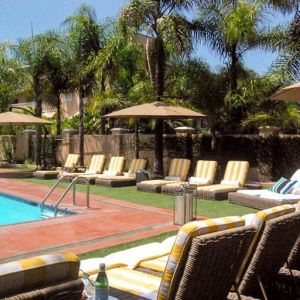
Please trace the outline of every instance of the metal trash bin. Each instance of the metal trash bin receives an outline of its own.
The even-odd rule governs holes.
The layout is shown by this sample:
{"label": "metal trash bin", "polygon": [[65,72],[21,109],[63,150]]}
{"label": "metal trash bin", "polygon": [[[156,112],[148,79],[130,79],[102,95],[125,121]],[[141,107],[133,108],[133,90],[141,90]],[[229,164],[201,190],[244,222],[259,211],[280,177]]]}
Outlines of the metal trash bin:
{"label": "metal trash bin", "polygon": [[174,224],[179,225],[183,225],[191,221],[196,219],[197,204],[198,203],[194,201],[195,188],[187,185],[183,185],[181,191],[175,193],[174,202],[174,212],[173,216]]}

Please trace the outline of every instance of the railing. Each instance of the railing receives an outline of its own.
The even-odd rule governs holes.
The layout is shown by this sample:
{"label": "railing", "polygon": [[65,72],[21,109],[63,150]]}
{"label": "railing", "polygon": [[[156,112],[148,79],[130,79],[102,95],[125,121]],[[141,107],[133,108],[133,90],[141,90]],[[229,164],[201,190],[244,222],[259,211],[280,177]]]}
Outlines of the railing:
{"label": "railing", "polygon": [[[76,176],[67,187],[54,206],[54,215],[56,218],[58,211],[58,207],[70,189],[73,187],[73,195],[72,197],[73,201],[73,205],[76,205],[76,182],[77,184],[78,180],[82,180],[85,181],[86,185],[86,207],[90,208],[89,201],[89,195],[90,191],[89,184],[89,179],[82,176]],[[41,211],[43,211],[45,206],[45,204],[48,199],[58,185],[63,179],[68,178],[73,178],[72,174],[65,174],[60,177],[55,183],[46,195],[43,200],[41,204]]]}
{"label": "railing", "polygon": [[90,208],[89,201],[89,190],[90,192],[89,185],[89,179],[86,179],[88,178],[77,176],[79,177],[75,177],[66,189],[57,202],[54,207],[54,214],[55,218],[57,216],[58,208],[59,205],[62,201],[70,189],[73,187],[73,205],[76,205],[76,184],[79,179],[84,180],[86,184],[87,189],[86,192],[86,207]]}

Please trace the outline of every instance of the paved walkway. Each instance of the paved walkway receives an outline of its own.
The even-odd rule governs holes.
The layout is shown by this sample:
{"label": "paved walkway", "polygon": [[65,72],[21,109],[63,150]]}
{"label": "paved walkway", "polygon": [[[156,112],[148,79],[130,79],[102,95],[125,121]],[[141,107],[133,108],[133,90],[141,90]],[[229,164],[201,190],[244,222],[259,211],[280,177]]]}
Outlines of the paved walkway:
{"label": "paved walkway", "polygon": [[[110,199],[100,196],[90,195],[90,208],[84,207],[85,199],[85,194],[78,192],[77,195],[78,205],[72,206],[71,192],[66,196],[63,207],[76,212],[78,214],[68,216],[45,220],[2,226],[0,228],[0,238],[1,242],[0,253],[0,263],[6,261],[14,260],[20,258],[49,252],[66,251],[72,251],[78,254],[156,235],[165,232],[179,229],[173,225],[173,220],[172,211],[165,209],[151,207],[114,199]],[[49,189],[49,187],[14,179],[0,178],[0,192],[13,195],[40,202]],[[49,200],[50,203],[55,203],[63,191],[62,189],[58,189]]]}

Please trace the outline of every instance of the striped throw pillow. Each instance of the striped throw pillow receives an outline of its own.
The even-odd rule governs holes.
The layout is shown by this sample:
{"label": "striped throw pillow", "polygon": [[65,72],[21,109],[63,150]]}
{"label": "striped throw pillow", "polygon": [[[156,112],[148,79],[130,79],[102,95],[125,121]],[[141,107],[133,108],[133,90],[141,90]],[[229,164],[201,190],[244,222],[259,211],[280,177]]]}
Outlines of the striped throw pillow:
{"label": "striped throw pillow", "polygon": [[286,194],[290,192],[295,185],[299,183],[299,181],[297,180],[289,180],[283,177],[282,177],[270,188],[270,192],[271,191],[282,194]]}

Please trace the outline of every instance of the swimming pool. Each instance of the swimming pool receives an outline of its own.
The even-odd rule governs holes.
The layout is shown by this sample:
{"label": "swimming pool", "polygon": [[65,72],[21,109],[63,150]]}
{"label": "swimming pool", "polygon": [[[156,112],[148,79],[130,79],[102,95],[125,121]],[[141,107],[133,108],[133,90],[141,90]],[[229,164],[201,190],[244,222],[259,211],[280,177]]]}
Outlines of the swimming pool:
{"label": "swimming pool", "polygon": [[[51,206],[47,206],[46,205],[42,213],[40,208],[39,203],[35,202],[25,199],[5,194],[0,193],[0,226],[3,225],[13,224],[38,220],[46,219],[54,217],[54,210]],[[61,216],[73,214],[71,211],[58,210],[57,217]]]}

